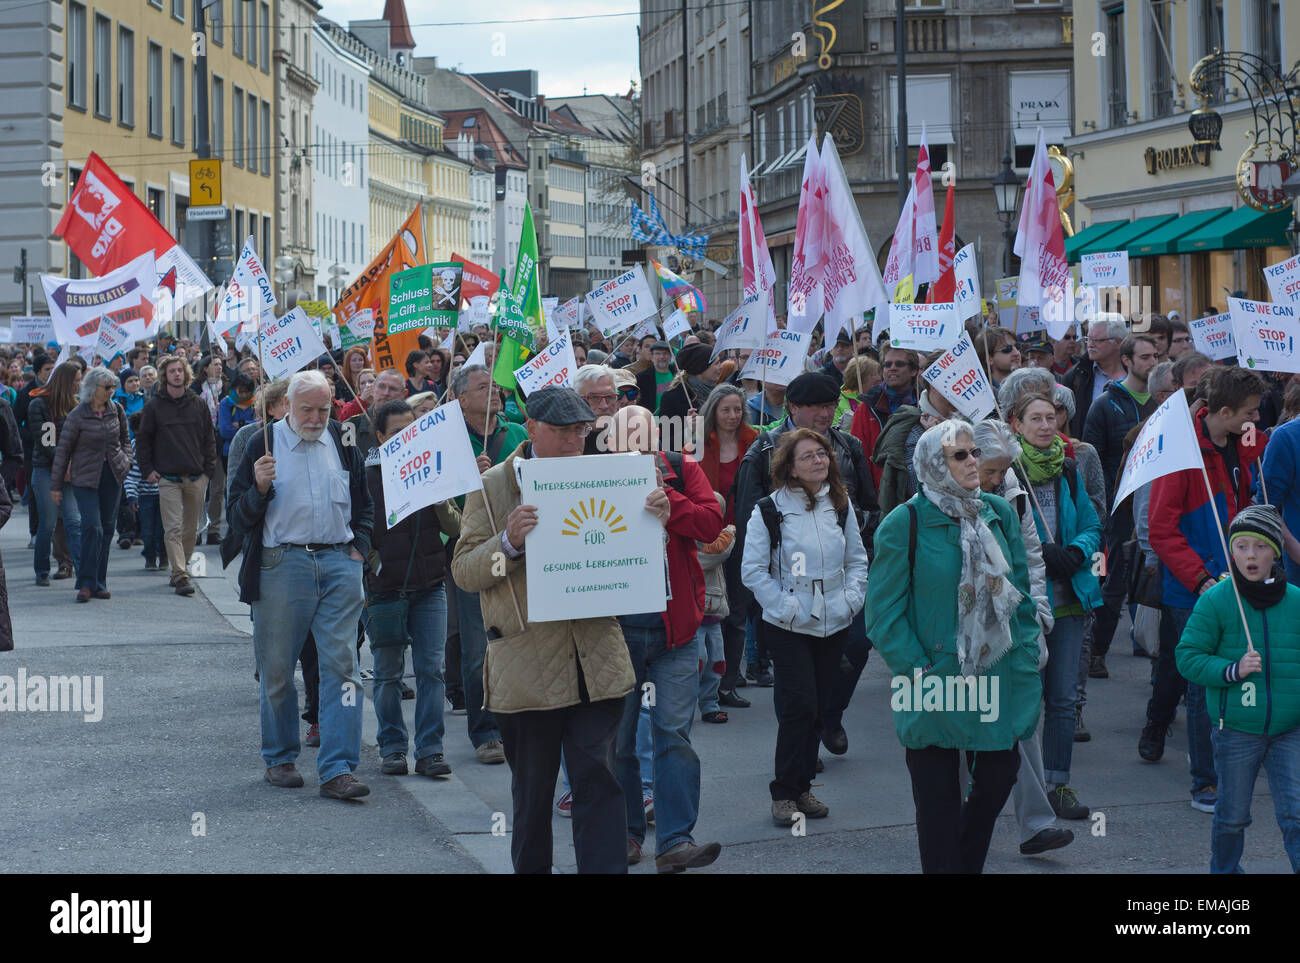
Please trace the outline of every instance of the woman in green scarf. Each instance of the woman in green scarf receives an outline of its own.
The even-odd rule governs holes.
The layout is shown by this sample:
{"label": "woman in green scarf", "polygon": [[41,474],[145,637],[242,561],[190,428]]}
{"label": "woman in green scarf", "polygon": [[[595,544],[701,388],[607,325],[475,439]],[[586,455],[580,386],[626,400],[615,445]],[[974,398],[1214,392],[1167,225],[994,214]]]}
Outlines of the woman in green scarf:
{"label": "woman in green scarf", "polygon": [[1021,395],[1011,409],[1010,424],[1021,442],[1022,456],[1019,469],[1033,496],[1034,512],[1048,579],[1048,594],[1055,618],[1054,628],[1046,636],[1049,658],[1043,673],[1044,717],[1042,740],[1044,772],[1050,802],[1059,818],[1087,819],[1090,810],[1079,803],[1069,781],[1078,694],[1078,669],[1087,611],[1101,606],[1101,591],[1094,570],[1094,553],[1100,552],[1101,524],[1073,459],[1065,456],[1065,443],[1057,432],[1054,400],[1035,391]]}

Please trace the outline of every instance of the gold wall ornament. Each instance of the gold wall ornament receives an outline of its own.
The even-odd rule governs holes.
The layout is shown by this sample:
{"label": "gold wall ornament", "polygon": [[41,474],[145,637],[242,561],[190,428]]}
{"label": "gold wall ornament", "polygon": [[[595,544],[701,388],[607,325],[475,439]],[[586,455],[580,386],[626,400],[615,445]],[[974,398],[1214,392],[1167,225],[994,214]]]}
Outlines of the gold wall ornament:
{"label": "gold wall ornament", "polygon": [[1060,151],[1057,146],[1053,145],[1048,147],[1048,160],[1056,187],[1057,200],[1062,226],[1066,236],[1071,236],[1075,233],[1067,210],[1075,198],[1073,187],[1074,167],[1069,157]]}
{"label": "gold wall ornament", "polygon": [[821,46],[821,52],[818,58],[818,68],[825,70],[832,66],[831,53],[837,37],[837,32],[835,28],[830,22],[818,19],[843,4],[844,0],[831,0],[827,3],[813,8],[812,21],[815,27],[823,28],[828,32],[828,36],[824,36],[819,30],[817,36]]}
{"label": "gold wall ornament", "polygon": [[865,147],[865,127],[862,101],[856,94],[841,93],[814,97],[814,119],[818,131],[830,134],[841,157],[853,156]]}
{"label": "gold wall ornament", "polygon": [[[1287,207],[1290,202],[1283,185],[1296,168],[1295,159],[1280,143],[1266,142],[1262,144],[1251,143],[1238,161],[1235,176],[1237,190],[1247,205],[1260,212],[1275,212]],[[1264,155],[1262,159],[1256,159],[1255,155],[1262,150]]]}

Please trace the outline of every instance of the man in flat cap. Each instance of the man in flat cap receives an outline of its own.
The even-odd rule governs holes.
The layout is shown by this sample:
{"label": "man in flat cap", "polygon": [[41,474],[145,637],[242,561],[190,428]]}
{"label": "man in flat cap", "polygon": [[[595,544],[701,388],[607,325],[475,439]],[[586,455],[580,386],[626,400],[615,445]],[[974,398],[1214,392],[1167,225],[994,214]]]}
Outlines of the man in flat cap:
{"label": "man in flat cap", "polygon": [[[566,387],[547,387],[528,397],[527,441],[482,475],[483,491],[469,494],[451,569],[458,587],[478,594],[488,638],[484,690],[485,705],[496,717],[512,774],[513,817],[511,850],[515,873],[550,873],[552,865],[552,807],[562,748],[573,793],[573,835],[579,873],[626,873],[626,819],[623,796],[614,771],[616,738],[626,695],[635,687],[633,668],[617,621],[611,616],[528,623],[525,537],[538,523],[537,506],[521,503],[519,476],[523,459],[580,456],[596,415],[576,391]],[[646,508],[664,520],[671,509],[661,487],[648,495]]]}
{"label": "man in flat cap", "polygon": [[[802,373],[791,381],[786,391],[786,418],[776,430],[760,432],[743,459],[736,475],[736,544],[743,547],[748,521],[758,500],[771,492],[770,460],[780,434],[797,428],[808,428],[818,431],[830,440],[864,545],[871,551],[871,538],[879,519],[877,492],[868,467],[868,460],[858,439],[832,425],[840,388],[832,377],[819,371]],[[870,645],[865,636],[865,624],[860,614],[853,621],[841,669],[834,688],[832,705],[823,714],[822,743],[837,756],[847,751],[847,736],[840,721],[866,663]],[[760,685],[772,684],[765,652],[759,651],[759,665],[747,667],[747,675]],[[751,620],[758,617],[751,594],[739,603],[749,607]]]}

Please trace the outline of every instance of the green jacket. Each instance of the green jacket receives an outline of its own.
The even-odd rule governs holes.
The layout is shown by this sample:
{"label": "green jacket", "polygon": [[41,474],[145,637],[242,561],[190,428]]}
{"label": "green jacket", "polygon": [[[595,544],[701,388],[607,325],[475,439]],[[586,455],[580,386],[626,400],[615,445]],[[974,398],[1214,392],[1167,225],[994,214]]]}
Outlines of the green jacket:
{"label": "green jacket", "polygon": [[1177,669],[1188,681],[1204,687],[1206,704],[1212,720],[1218,720],[1218,726],[1256,735],[1279,735],[1300,726],[1300,588],[1288,584],[1281,603],[1261,611],[1242,601],[1252,641],[1262,660],[1262,671],[1230,685],[1225,680],[1225,669],[1246,654],[1246,639],[1232,586],[1226,579],[1199,597],[1175,651]]}
{"label": "green jacket", "polygon": [[868,454],[874,464],[882,470],[877,496],[882,513],[887,513],[910,498],[909,464],[906,455],[906,441],[913,428],[920,422],[921,412],[918,406],[900,405],[887,421],[876,442],[874,451]]}
{"label": "green jacket", "polygon": [[1015,509],[1000,496],[980,494],[985,506],[981,514],[1001,546],[1011,566],[1010,581],[1025,596],[1013,617],[1013,647],[986,672],[989,695],[996,679],[997,695],[984,719],[978,708],[964,711],[923,711],[900,704],[900,678],[914,680],[914,670],[922,670],[922,677],[961,678],[956,649],[957,592],[961,569],[959,525],[919,494],[908,500],[917,510],[917,542],[915,556],[924,578],[914,577],[909,561],[909,511],[904,505],[887,514],[876,532],[876,553],[869,576],[865,613],[867,634],[894,675],[891,696],[897,734],[904,747],[918,749],[932,746],[983,751],[1010,749],[1018,740],[1029,738],[1037,728],[1042,692],[1037,666],[1039,629],[1030,589],[1025,550]]}

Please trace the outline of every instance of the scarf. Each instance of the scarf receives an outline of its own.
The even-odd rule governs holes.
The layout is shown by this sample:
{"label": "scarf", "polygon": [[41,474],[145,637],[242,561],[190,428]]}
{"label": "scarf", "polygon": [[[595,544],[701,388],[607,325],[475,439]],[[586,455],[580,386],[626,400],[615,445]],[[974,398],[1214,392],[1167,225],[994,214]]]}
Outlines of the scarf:
{"label": "scarf", "polygon": [[979,489],[969,490],[958,484],[948,470],[942,448],[944,436],[971,438],[971,427],[964,422],[951,419],[927,430],[918,441],[914,461],[922,495],[941,512],[957,521],[960,527],[961,573],[958,590],[957,652],[963,676],[972,676],[987,672],[1013,645],[1011,625],[1015,610],[1024,597],[1008,580],[1009,564],[991,529],[980,516],[984,505]]}
{"label": "scarf", "polygon": [[1239,592],[1244,600],[1254,609],[1261,610],[1270,608],[1281,602],[1286,592],[1287,582],[1284,571],[1280,563],[1275,562],[1269,578],[1263,581],[1251,581],[1239,570],[1234,559],[1231,563]]}
{"label": "scarf", "polygon": [[1030,484],[1035,485],[1047,484],[1055,480],[1062,473],[1065,454],[1065,445],[1059,435],[1054,438],[1047,449],[1039,449],[1031,444],[1021,436],[1022,459]]}
{"label": "scarf", "polygon": [[203,383],[200,393],[208,408],[215,428],[218,420],[221,382],[208,380]]}

